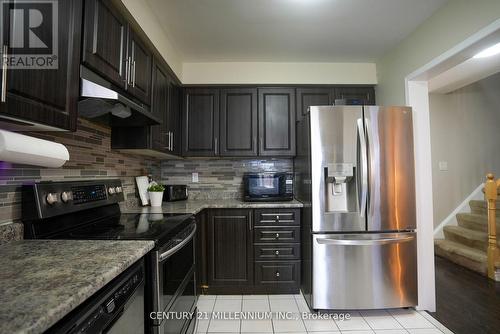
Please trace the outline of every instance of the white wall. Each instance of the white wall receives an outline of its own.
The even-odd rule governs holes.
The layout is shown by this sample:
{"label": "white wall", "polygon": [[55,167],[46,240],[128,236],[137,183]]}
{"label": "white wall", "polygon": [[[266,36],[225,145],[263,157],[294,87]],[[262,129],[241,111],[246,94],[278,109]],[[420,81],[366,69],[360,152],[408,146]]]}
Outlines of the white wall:
{"label": "white wall", "polygon": [[377,61],[377,68],[378,84],[376,93],[378,103],[385,105],[405,105],[405,84],[404,80],[406,76],[462,41],[471,35],[500,17],[500,0],[450,0],[423,23],[409,36]]}
{"label": "white wall", "polygon": [[122,2],[157,49],[177,76],[178,78],[182,78],[182,60],[181,56],[169,39],[167,35],[159,23],[158,19],[154,12],[146,0],[121,0]]}
{"label": "white wall", "polygon": [[[486,172],[493,172],[500,177],[500,106],[500,74],[496,74],[487,78],[448,94],[430,94],[430,108],[434,210],[434,226],[438,225],[468,196],[484,181]],[[439,171],[438,165],[439,161],[448,161],[448,171]]]}
{"label": "white wall", "polygon": [[185,84],[377,84],[376,71],[376,67],[374,63],[284,63],[262,62],[205,62],[201,63],[183,63],[182,75],[182,82]]}

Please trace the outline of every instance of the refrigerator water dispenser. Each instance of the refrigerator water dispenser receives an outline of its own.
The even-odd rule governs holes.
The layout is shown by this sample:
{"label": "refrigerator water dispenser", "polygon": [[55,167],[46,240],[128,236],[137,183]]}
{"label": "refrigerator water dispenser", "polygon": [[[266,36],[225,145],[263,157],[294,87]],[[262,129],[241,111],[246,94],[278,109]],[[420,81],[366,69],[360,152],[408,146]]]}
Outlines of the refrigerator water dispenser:
{"label": "refrigerator water dispenser", "polygon": [[356,188],[354,166],[352,163],[332,163],[325,167],[326,189],[326,212],[356,212]]}

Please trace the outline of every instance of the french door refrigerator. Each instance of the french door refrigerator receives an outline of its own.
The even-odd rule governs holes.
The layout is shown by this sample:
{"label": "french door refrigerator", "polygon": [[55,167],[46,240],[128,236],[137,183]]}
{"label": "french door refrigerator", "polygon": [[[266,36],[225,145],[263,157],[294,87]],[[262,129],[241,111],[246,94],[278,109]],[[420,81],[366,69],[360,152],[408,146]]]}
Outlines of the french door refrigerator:
{"label": "french door refrigerator", "polygon": [[297,155],[294,161],[296,182],[296,197],[304,203],[302,222],[302,252],[303,256],[301,289],[310,309],[373,309],[407,307],[417,305],[417,273],[415,193],[412,118],[411,108],[402,107],[355,106],[323,106],[310,108],[309,112],[297,125]]}

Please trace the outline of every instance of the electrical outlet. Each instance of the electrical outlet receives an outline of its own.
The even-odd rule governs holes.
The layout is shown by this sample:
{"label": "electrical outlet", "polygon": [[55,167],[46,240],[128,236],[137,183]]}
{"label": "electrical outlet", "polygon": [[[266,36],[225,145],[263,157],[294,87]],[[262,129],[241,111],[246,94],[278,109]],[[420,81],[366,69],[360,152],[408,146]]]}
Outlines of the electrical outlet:
{"label": "electrical outlet", "polygon": [[198,183],[199,181],[199,176],[197,172],[193,172],[192,175],[192,182],[194,183]]}
{"label": "electrical outlet", "polygon": [[442,171],[448,171],[448,162],[446,161],[439,161],[439,170]]}

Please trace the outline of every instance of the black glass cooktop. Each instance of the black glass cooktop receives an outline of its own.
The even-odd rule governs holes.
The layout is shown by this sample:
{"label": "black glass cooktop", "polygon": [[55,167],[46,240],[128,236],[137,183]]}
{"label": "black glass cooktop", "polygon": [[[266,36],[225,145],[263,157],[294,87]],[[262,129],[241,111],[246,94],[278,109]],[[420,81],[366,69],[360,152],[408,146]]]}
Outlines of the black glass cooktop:
{"label": "black glass cooktop", "polygon": [[120,239],[125,240],[150,240],[155,241],[157,246],[163,245],[173,238],[177,234],[187,227],[190,223],[194,222],[193,216],[189,214],[163,214],[154,213],[150,214],[122,214],[97,221],[59,234],[57,237],[61,238],[80,239],[116,240]]}

